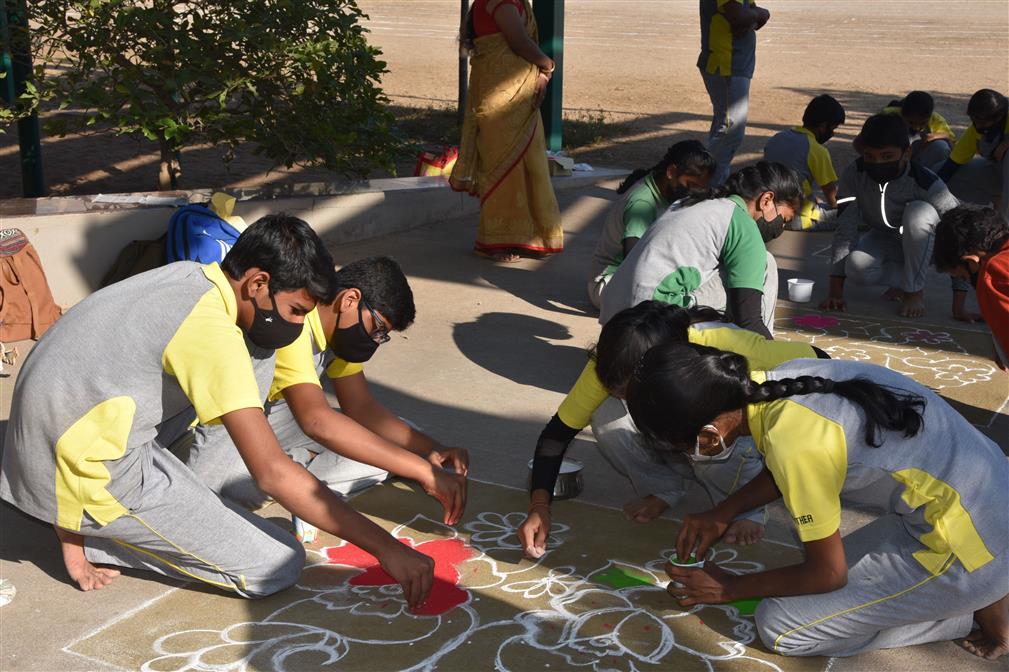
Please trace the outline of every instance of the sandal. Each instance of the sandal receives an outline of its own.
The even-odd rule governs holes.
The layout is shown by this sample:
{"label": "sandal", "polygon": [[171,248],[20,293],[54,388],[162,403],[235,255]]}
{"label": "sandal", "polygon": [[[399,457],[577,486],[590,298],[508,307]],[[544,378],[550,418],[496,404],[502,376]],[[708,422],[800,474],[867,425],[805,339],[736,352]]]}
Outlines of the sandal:
{"label": "sandal", "polygon": [[473,253],[477,256],[488,259],[496,263],[516,263],[521,261],[521,256],[513,250],[508,249],[491,252],[474,248]]}

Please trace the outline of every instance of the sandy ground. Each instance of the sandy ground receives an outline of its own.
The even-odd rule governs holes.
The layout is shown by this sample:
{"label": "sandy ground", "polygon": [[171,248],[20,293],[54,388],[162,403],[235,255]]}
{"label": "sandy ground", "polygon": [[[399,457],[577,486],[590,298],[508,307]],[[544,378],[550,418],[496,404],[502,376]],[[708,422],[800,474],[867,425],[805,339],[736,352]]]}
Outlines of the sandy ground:
{"label": "sandy ground", "polygon": [[[980,87],[1009,90],[1006,44],[1009,39],[1009,14],[1005,0],[968,0],[952,4],[942,0],[853,0],[831,3],[814,0],[767,0],[772,19],[759,34],[757,71],[752,85],[750,125],[738,159],[745,162],[758,156],[766,137],[798,122],[807,99],[822,92],[832,93],[847,107],[849,121],[830,145],[839,168],[851,158],[847,145],[866,115],[914,88],[929,90],[956,131],[966,126],[965,101]],[[564,104],[568,114],[625,123],[619,134],[596,146],[575,151],[579,158],[602,165],[652,165],[671,141],[687,136],[704,137],[711,109],[695,65],[699,46],[697,0],[571,0],[567,4]],[[373,42],[383,50],[389,71],[384,80],[384,88],[395,104],[421,107],[455,105],[457,85],[458,2],[454,0],[362,0]],[[155,183],[156,161],[151,144],[107,134],[45,139],[43,154],[47,181],[53,193],[88,193],[147,190]],[[339,177],[319,169],[271,171],[268,164],[244,151],[226,170],[219,161],[220,151],[204,145],[183,152],[184,181],[187,187],[220,187],[294,181],[325,181]],[[0,135],[0,198],[19,195],[16,132]]]}

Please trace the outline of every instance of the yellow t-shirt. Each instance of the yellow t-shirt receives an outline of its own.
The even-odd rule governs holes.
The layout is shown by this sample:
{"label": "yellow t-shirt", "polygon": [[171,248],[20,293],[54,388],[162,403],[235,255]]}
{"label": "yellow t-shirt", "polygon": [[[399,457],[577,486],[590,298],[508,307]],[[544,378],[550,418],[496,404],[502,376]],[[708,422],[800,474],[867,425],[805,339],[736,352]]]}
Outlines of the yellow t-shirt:
{"label": "yellow t-shirt", "polygon": [[[787,361],[800,358],[815,358],[816,354],[812,347],[804,343],[769,340],[753,332],[733,324],[721,322],[704,322],[691,325],[688,329],[689,342],[739,354],[746,358],[751,369],[763,370],[773,368]],[[594,361],[588,361],[577,381],[556,412],[562,422],[573,429],[582,429],[590,424],[592,415],[606,400],[610,395],[598,378]]]}
{"label": "yellow t-shirt", "polygon": [[981,532],[991,535],[998,523],[986,515],[973,516],[993,504],[980,493],[1004,486],[1009,469],[995,444],[972,429],[954,409],[934,396],[932,392],[894,371],[857,362],[813,360],[797,360],[778,367],[772,372],[751,371],[755,383],[811,375],[839,381],[861,379],[924,397],[922,434],[910,437],[887,430],[883,445],[875,447],[866,442],[852,402],[837,394],[801,395],[747,405],[748,428],[795,522],[800,538],[805,542],[824,539],[839,530],[842,492],[850,503],[905,516],[905,528],[923,544],[912,556],[930,573],[941,573],[954,555],[970,573],[994,559]]}
{"label": "yellow t-shirt", "polygon": [[[758,449],[764,457],[767,468],[771,472],[803,542],[816,541],[830,536],[839,529],[841,511],[840,496],[847,472],[847,451],[844,430],[839,424],[789,399],[781,399],[772,402],[751,404],[747,407],[749,428]],[[763,372],[752,372],[752,376],[758,383],[764,380]]]}
{"label": "yellow t-shirt", "polygon": [[[321,387],[320,378],[323,372],[322,364],[328,345],[328,340],[323,330],[317,308],[306,315],[304,328],[295,342],[276,351],[275,372],[268,399],[273,402],[281,397],[284,389],[299,384],[312,384]],[[351,376],[363,371],[363,365],[359,363],[351,363],[337,357],[323,370],[329,378],[334,379]]]}
{"label": "yellow t-shirt", "polygon": [[199,422],[206,423],[232,411],[248,407],[262,408],[258,387],[245,344],[243,332],[236,324],[237,304],[233,289],[217,262],[203,266],[202,272],[216,286],[204,294],[175,332],[162,354],[162,367],[167,374],[173,376],[192,403]]}
{"label": "yellow t-shirt", "polygon": [[[957,164],[962,165],[970,161],[978,152],[978,146],[982,136],[972,123],[967,129],[956,144],[951,152],[950,159]],[[1003,131],[1004,135],[1009,135],[1009,115],[1007,115]]]}
{"label": "yellow t-shirt", "polygon": [[[956,143],[956,135],[943,116],[936,112],[932,112],[928,122],[928,129],[930,133],[942,133],[948,136],[950,144]],[[889,106],[882,109],[882,113],[900,115],[902,111],[901,106]]]}

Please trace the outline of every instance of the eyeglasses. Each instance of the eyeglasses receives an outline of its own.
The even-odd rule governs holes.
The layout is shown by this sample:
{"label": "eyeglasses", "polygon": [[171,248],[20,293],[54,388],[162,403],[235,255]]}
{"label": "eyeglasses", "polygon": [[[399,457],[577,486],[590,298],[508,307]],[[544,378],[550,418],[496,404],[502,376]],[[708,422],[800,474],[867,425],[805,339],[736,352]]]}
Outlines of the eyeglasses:
{"label": "eyeglasses", "polygon": [[386,343],[390,340],[389,330],[387,325],[367,301],[362,298],[359,302],[359,323],[364,331],[362,316],[362,305],[367,308],[373,320],[374,328],[368,335],[374,342],[380,345]]}

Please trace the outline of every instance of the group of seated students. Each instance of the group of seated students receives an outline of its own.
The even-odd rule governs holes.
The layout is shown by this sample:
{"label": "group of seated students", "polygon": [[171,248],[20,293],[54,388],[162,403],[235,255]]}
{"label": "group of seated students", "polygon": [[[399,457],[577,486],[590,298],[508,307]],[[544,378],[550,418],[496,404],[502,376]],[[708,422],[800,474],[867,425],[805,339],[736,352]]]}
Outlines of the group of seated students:
{"label": "group of seated students", "polygon": [[[704,556],[714,543],[753,544],[763,538],[766,505],[781,498],[793,518],[806,555],[798,564],[737,577],[710,563],[700,570],[667,566],[669,592],[682,607],[764,597],[754,617],[763,642],[782,655],[850,655],[869,650],[957,638],[975,654],[995,659],[1009,650],[1009,466],[1000,449],[935,394],[906,377],[869,364],[835,361],[813,346],[772,340],[777,268],[765,245],[801,214],[808,191],[795,170],[768,160],[737,171],[715,192],[703,191],[716,166],[701,144],[678,144],[615,206],[589,290],[601,298],[602,331],[590,360],[536,443],[528,516],[517,532],[521,546],[536,561],[551,552],[552,494],[567,446],[589,424],[602,454],[638,493],[624,508],[628,520],[646,523],[682,501],[692,482],[707,490],[715,508],[686,517],[676,542],[679,557]],[[445,446],[390,412],[371,395],[363,363],[416,317],[412,291],[399,265],[385,257],[362,259],[339,269],[307,222],[275,214],[250,225],[219,265],[177,262],[111,285],[74,306],[36,344],[17,377],[0,466],[0,498],[55,528],[68,574],[83,590],[103,588],[125,567],[205,583],[248,598],[271,595],[296,583],[306,556],[299,539],[251,511],[273,499],[298,519],[363,548],[402,586],[403,598],[415,612],[422,607],[434,582],[434,561],[395,539],[344,501],[344,496],[395,475],[414,480],[443,507],[445,524],[458,524],[467,502],[467,450]],[[947,192],[937,177],[910,168],[906,122],[888,112],[865,123],[863,157],[846,172],[836,192],[839,207],[878,177],[881,200],[896,179],[906,207],[876,206],[880,218],[919,232],[918,208],[944,209],[934,239],[936,268],[978,288],[979,304],[990,324],[1009,307],[1009,225],[991,206],[944,207]],[[879,508],[884,515],[843,539],[840,534],[841,499]],[[857,202],[838,216],[838,232],[862,225]],[[832,125],[818,122],[798,139],[823,139]],[[341,413],[330,407],[319,378],[331,381]],[[170,448],[192,441],[185,463]]]}
{"label": "group of seated students", "polygon": [[[964,307],[967,289],[975,287],[982,316],[992,328],[996,361],[1005,369],[1009,347],[1009,221],[1006,216],[1009,133],[1009,107],[1005,96],[984,88],[967,104],[971,125],[958,141],[924,92],[914,92],[867,119],[853,145],[859,157],[837,177],[824,144],[845,120],[845,109],[829,95],[815,97],[804,112],[803,125],[777,134],[766,144],[764,160],[736,171],[719,189],[705,191],[716,162],[697,141],[676,142],[653,169],[636,171],[621,184],[594,254],[588,289],[603,327],[591,360],[536,442],[528,515],[518,534],[530,558],[547,554],[554,489],[565,451],[578,432],[590,425],[600,452],[637,493],[623,508],[628,521],[648,522],[682,500],[690,481],[700,484],[716,507],[686,518],[677,539],[678,557],[702,556],[716,540],[749,545],[763,536],[764,505],[782,497],[804,545],[804,563],[737,577],[716,568],[685,569],[667,565],[671,593],[684,606],[766,596],[755,616],[764,644],[787,655],[851,655],[865,651],[956,638],[971,652],[991,659],[1009,652],[1009,514],[1006,504],[1007,462],[1001,450],[937,395],[898,373],[869,364],[834,361],[812,346],[773,341],[777,265],[765,246],[785,230],[833,230],[830,289],[822,309],[844,310],[844,281],[885,286],[905,317],[922,316],[925,276],[931,264],[953,278],[953,317],[973,322]],[[884,511],[873,523],[842,539],[839,529],[842,499]],[[981,204],[961,204],[944,182],[969,164],[967,187],[982,187]],[[999,501],[991,510],[977,496],[978,488]]]}
{"label": "group of seated students", "polygon": [[[866,119],[853,143],[857,156],[838,177],[825,144],[845,120],[844,106],[827,94],[813,98],[804,111],[802,125],[777,133],[765,144],[764,160],[735,172],[718,190],[705,191],[716,169],[714,157],[698,141],[678,141],[652,169],[634,171],[617,189],[622,196],[610,210],[592,260],[588,292],[604,323],[619,309],[648,298],[679,306],[706,305],[725,311],[734,322],[750,329],[763,322],[765,335],[771,336],[778,282],[776,263],[764,245],[787,229],[799,231],[833,231],[829,287],[820,309],[846,311],[845,282],[885,288],[884,299],[898,302],[901,317],[918,318],[925,314],[924,294],[928,269],[944,251],[935,241],[955,242],[936,233],[969,219],[975,227],[998,226],[989,219],[1009,217],[1009,99],[994,90],[981,89],[967,103],[970,126],[958,139],[927,92],[914,91]],[[972,278],[946,265],[937,268],[952,275],[952,316],[964,322],[987,321],[1003,354],[1009,338],[1005,321],[1006,306],[994,298],[1007,292],[997,284],[979,292],[982,316],[966,308]],[[966,201],[988,206],[980,209],[968,208]],[[1009,363],[999,354],[999,366]]]}

